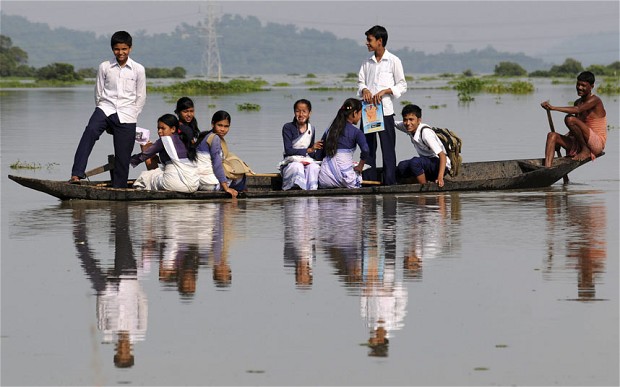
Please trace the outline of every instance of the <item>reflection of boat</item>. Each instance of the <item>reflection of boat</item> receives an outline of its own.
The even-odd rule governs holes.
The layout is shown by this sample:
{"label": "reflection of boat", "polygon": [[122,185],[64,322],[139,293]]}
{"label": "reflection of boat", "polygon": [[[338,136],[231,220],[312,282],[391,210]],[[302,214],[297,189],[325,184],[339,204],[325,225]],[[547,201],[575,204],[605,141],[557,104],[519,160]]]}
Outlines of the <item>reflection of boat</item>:
{"label": "reflection of boat", "polygon": [[[253,198],[303,196],[326,196],[434,192],[521,189],[540,188],[550,186],[575,169],[590,161],[574,161],[568,158],[555,159],[552,167],[544,168],[542,159],[522,159],[464,163],[458,177],[446,177],[444,188],[439,188],[436,183],[420,184],[400,184],[389,186],[369,185],[356,189],[340,188],[309,191],[301,190],[281,190],[281,178],[279,174],[266,174],[248,175],[247,192],[240,193],[239,198]],[[227,193],[201,191],[193,193],[183,193],[168,191],[153,191],[111,188],[109,182],[88,182],[84,181],[79,184],[70,184],[65,181],[45,180],[9,175],[10,179],[26,187],[49,194],[63,200],[76,199],[126,201],[153,200],[176,200],[181,199],[210,200],[230,197]]]}

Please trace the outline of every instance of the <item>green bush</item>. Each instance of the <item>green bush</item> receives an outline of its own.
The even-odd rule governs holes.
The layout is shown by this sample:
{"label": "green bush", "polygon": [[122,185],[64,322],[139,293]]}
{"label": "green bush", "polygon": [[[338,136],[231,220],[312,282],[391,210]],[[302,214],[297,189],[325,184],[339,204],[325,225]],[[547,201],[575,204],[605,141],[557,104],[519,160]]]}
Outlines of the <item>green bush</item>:
{"label": "green bush", "polygon": [[73,65],[64,63],[54,63],[38,69],[35,76],[37,80],[51,80],[67,82],[77,81],[81,79],[75,71]]}
{"label": "green bush", "polygon": [[501,62],[495,66],[494,74],[498,76],[523,76],[527,74],[526,70],[521,66],[517,63],[511,62]]}

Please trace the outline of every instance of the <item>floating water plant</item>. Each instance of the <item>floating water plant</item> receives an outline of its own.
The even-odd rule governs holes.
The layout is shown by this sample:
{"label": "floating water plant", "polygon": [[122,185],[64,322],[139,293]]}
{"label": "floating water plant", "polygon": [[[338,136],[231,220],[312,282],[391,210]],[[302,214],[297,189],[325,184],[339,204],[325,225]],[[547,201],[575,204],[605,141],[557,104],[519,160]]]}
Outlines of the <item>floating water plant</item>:
{"label": "floating water plant", "polygon": [[45,168],[50,169],[56,166],[60,164],[56,163],[47,163],[44,167],[41,163],[29,162],[23,162],[19,160],[17,160],[17,161],[11,164],[10,167],[12,169],[30,169],[32,170]]}
{"label": "floating water plant", "polygon": [[249,103],[243,103],[241,104],[237,104],[237,110],[240,111],[259,111],[261,110],[261,106],[257,104]]}

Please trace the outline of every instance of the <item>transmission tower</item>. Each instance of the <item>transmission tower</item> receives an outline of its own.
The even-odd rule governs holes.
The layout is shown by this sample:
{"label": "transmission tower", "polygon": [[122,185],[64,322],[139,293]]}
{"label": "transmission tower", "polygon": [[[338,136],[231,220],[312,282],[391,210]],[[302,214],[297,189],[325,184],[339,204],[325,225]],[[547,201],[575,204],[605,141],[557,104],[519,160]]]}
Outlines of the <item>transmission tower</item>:
{"label": "transmission tower", "polygon": [[217,42],[217,35],[216,28],[217,12],[213,3],[210,0],[207,4],[207,16],[205,21],[206,25],[203,30],[204,32],[204,37],[206,41],[206,48],[203,53],[202,64],[202,75],[208,78],[213,78],[217,77],[217,81],[221,81],[221,75],[222,71],[219,50]]}

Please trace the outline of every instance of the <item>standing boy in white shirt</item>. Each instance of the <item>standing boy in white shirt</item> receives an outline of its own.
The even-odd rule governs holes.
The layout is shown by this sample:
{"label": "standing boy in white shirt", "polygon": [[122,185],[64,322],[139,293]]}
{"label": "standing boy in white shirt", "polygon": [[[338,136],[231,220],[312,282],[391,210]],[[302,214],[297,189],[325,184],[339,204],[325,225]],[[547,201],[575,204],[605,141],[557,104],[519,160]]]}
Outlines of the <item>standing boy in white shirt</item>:
{"label": "standing boy in white shirt", "polygon": [[144,106],[146,99],[146,81],[145,70],[143,66],[129,58],[132,47],[132,37],[127,31],[118,31],[111,36],[111,46],[115,59],[102,62],[98,68],[95,92],[96,107],[83,133],[75,154],[70,183],[79,183],[79,180],[85,178],[85,171],[88,160],[95,143],[105,130],[113,135],[115,162],[112,177],[112,185],[116,188],[126,188],[129,171],[129,164],[135,141],[137,119]]}
{"label": "standing boy in white shirt", "polygon": [[[382,104],[384,117],[384,130],[379,132],[379,138],[381,142],[381,148],[383,159],[383,184],[388,185],[396,184],[396,164],[395,143],[394,110],[393,100],[398,98],[407,91],[407,85],[402,64],[398,57],[387,51],[386,47],[388,38],[387,30],[383,26],[375,25],[366,32],[366,45],[369,52],[373,52],[373,55],[363,62],[359,72],[358,81],[358,94],[365,101],[369,103]],[[370,159],[368,163],[371,168],[364,172],[364,180],[377,180],[376,161],[376,133],[366,134],[366,139],[370,149]],[[363,122],[360,127],[363,128]]]}

